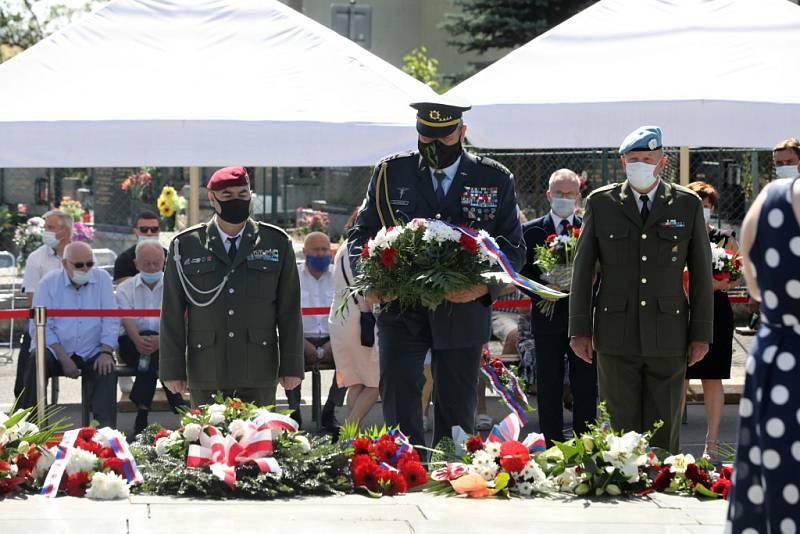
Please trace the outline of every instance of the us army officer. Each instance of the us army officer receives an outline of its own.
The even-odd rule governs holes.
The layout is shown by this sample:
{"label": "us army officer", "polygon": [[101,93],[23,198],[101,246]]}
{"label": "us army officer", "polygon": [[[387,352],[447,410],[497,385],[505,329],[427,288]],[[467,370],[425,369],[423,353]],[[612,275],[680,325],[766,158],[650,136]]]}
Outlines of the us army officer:
{"label": "us army officer", "polygon": [[[513,177],[505,167],[491,160],[465,152],[462,147],[467,127],[462,121],[462,113],[470,107],[456,100],[442,100],[411,104],[417,111],[418,150],[393,155],[379,163],[369,185],[366,198],[348,237],[349,250],[355,271],[362,247],[381,227],[408,222],[411,218],[431,218],[485,230],[495,237],[515,268],[520,269],[526,256],[518,220]],[[390,304],[378,317],[380,360],[380,389],[385,423],[398,426],[416,443],[422,444],[424,439],[420,398],[424,382],[423,366],[427,350],[432,349],[434,420],[434,444],[443,436],[450,435],[452,426],[458,425],[471,434],[473,430],[479,362],[482,344],[489,340],[491,303],[499,294],[501,287],[481,285],[448,296],[447,301],[432,312],[421,306],[401,312],[395,304]]]}
{"label": "us army officer", "polygon": [[[678,451],[682,387],[687,357],[690,366],[704,357],[711,341],[713,305],[710,248],[700,199],[688,189],[659,179],[667,163],[661,144],[662,133],[658,127],[646,126],[631,133],[622,143],[619,150],[627,181],[598,189],[588,198],[582,232],[577,245],[569,305],[569,332],[574,353],[591,363],[593,343],[597,351],[600,398],[606,401],[613,423],[617,428],[643,432],[659,419],[665,424],[654,436],[652,444],[674,452]],[[597,261],[602,269],[596,307],[592,315],[592,279]],[[684,265],[691,272],[688,303],[682,287]]]}
{"label": "us army officer", "polygon": [[251,194],[247,172],[243,167],[228,167],[216,171],[208,182],[208,199],[216,213],[210,222],[191,227],[177,235],[170,245],[164,281],[160,345],[160,376],[170,390],[180,393],[188,388],[193,406],[209,402],[217,390],[263,405],[274,404],[277,381],[287,390],[299,386],[304,372],[302,327],[299,282],[291,240],[282,229],[249,218]]}

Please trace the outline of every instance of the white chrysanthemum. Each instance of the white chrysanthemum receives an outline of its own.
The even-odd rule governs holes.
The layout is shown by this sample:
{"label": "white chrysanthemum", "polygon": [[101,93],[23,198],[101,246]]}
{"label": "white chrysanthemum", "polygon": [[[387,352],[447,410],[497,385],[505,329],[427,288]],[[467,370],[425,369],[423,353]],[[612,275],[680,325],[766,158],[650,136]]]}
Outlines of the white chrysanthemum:
{"label": "white chrysanthemum", "polygon": [[485,442],[484,447],[484,451],[489,454],[490,454],[492,458],[496,458],[500,456],[501,443],[495,442]]}
{"label": "white chrysanthemum", "polygon": [[97,457],[94,453],[77,448],[73,448],[70,452],[69,461],[66,468],[66,474],[71,475],[80,471],[84,471],[91,472],[95,470],[97,463]]}
{"label": "white chrysanthemum", "polygon": [[33,475],[36,480],[40,480],[44,478],[48,472],[54,461],[55,457],[53,453],[49,450],[44,450],[37,461],[33,471]]}
{"label": "white chrysanthemum", "polygon": [[242,435],[248,423],[241,419],[235,419],[228,425],[228,429],[229,433],[235,436]]}
{"label": "white chrysanthemum", "polygon": [[213,404],[208,407],[208,410],[207,410],[209,414],[220,413],[224,413],[226,409],[225,405],[221,404]]}
{"label": "white chrysanthemum", "polygon": [[209,419],[210,424],[215,425],[219,425],[225,422],[225,417],[224,413],[214,412],[216,413],[211,413]]}
{"label": "white chrysanthemum", "polygon": [[386,233],[386,239],[389,245],[393,245],[396,240],[401,236],[405,229],[401,227],[394,227]]}
{"label": "white chrysanthemum", "polygon": [[518,482],[515,486],[515,491],[521,495],[526,497],[532,495],[534,488],[533,484],[528,482]]}
{"label": "white chrysanthemum", "polygon": [[86,493],[86,497],[95,500],[108,500],[123,499],[130,496],[129,486],[126,480],[115,473],[111,472],[106,473],[102,472],[96,472],[91,479],[91,483]]}
{"label": "white chrysanthemum", "polygon": [[427,226],[422,238],[426,242],[431,242],[442,243],[448,241],[458,242],[461,238],[461,234],[459,231],[444,223],[439,221],[430,221]]}
{"label": "white chrysanthemum", "polygon": [[311,445],[307,437],[302,435],[296,434],[293,439],[300,444],[303,452],[309,452],[311,449]]}
{"label": "white chrysanthemum", "polygon": [[472,463],[473,465],[480,466],[489,465],[495,463],[494,456],[485,450],[480,450],[473,453]]}
{"label": "white chrysanthemum", "polygon": [[202,428],[199,424],[195,423],[189,423],[184,427],[183,434],[183,438],[188,442],[195,442],[199,440],[200,434],[202,432]]}
{"label": "white chrysanthemum", "polygon": [[477,474],[487,481],[491,481],[494,480],[500,467],[495,463],[491,463],[489,464],[483,464],[477,465],[473,464],[469,466],[470,472]]}
{"label": "white chrysanthemum", "polygon": [[156,441],[155,446],[156,451],[157,455],[165,455],[168,453],[168,449],[171,444],[170,440],[166,437],[162,437]]}

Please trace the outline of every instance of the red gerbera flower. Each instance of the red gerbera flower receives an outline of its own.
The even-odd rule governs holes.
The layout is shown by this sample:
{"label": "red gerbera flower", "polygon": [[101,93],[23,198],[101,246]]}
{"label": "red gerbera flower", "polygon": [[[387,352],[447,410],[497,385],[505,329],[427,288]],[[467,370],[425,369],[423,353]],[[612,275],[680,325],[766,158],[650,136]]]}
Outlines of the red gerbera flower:
{"label": "red gerbera flower", "polygon": [[380,260],[382,264],[385,268],[391,268],[395,266],[396,260],[398,253],[396,249],[390,247],[380,251]]}
{"label": "red gerbera flower", "polygon": [[391,496],[406,493],[408,488],[408,486],[405,479],[400,472],[387,469],[381,469],[378,478],[379,483],[384,495]]}
{"label": "red gerbera flower", "polygon": [[68,477],[66,489],[68,495],[76,497],[83,497],[85,494],[90,484],[90,474],[84,471],[80,471]]}
{"label": "red gerbera flower", "polygon": [[722,495],[724,499],[727,499],[731,486],[731,479],[720,478],[711,486],[710,490],[714,492]]}
{"label": "red gerbera flower", "polygon": [[351,463],[351,471],[355,470],[357,467],[366,463],[375,463],[369,454],[357,454],[352,458]]}
{"label": "red gerbera flower", "polygon": [[695,464],[689,464],[686,468],[685,475],[687,479],[691,481],[693,487],[697,484],[701,484],[707,487],[709,486],[709,481],[708,477],[707,472],[701,469]]}
{"label": "red gerbera flower", "polygon": [[556,233],[548,235],[545,241],[546,244],[549,245],[558,238]]}
{"label": "red gerbera flower", "polygon": [[85,450],[99,456],[101,451],[103,448],[101,444],[93,440],[86,440],[79,438],[75,441],[74,447]]}
{"label": "red gerbera flower", "polygon": [[473,255],[477,253],[478,248],[478,244],[476,239],[465,234],[461,234],[459,242],[463,249]]}
{"label": "red gerbera flower", "polygon": [[108,469],[116,473],[121,476],[124,476],[123,463],[121,459],[117,458],[109,458],[104,461],[103,466],[104,470]]}
{"label": "red gerbera flower", "polygon": [[353,450],[355,455],[359,455],[368,454],[370,449],[371,441],[370,439],[365,437],[355,439],[352,443]]}
{"label": "red gerbera flower", "polygon": [[674,474],[670,472],[670,466],[665,466],[667,467],[663,467],[655,477],[653,481],[653,487],[656,491],[661,492],[665,491],[669,486]]}
{"label": "red gerbera flower", "polygon": [[508,472],[518,472],[522,471],[530,460],[530,454],[527,447],[518,441],[513,440],[502,443],[500,450],[500,456],[499,460],[503,469]]}
{"label": "red gerbera flower", "polygon": [[420,463],[416,462],[404,462],[401,467],[401,472],[409,489],[425,484],[427,481],[427,473]]}
{"label": "red gerbera flower", "polygon": [[397,461],[398,468],[400,468],[406,463],[420,463],[420,458],[416,450],[411,449],[402,453],[401,454]]}
{"label": "red gerbera flower", "polygon": [[197,408],[190,410],[190,414],[195,415],[201,415],[201,413],[202,413],[200,409],[195,409]]}
{"label": "red gerbera flower", "polygon": [[478,451],[484,449],[484,444],[480,436],[473,436],[468,438],[466,442],[466,448],[469,453],[473,454]]}
{"label": "red gerbera flower", "polygon": [[168,437],[170,432],[167,429],[163,428],[157,432],[154,437],[154,443],[158,442],[159,439]]}
{"label": "red gerbera flower", "polygon": [[362,259],[366,259],[368,257],[369,253],[369,242],[365,243],[362,249],[360,256]]}
{"label": "red gerbera flower", "polygon": [[373,462],[360,464],[356,469],[352,471],[352,478],[354,487],[365,487],[371,491],[378,491],[380,486],[379,484],[380,468]]}
{"label": "red gerbera flower", "polygon": [[78,436],[78,438],[87,441],[89,441],[93,439],[96,433],[96,429],[91,427],[85,427],[80,429]]}
{"label": "red gerbera flower", "polygon": [[107,459],[109,458],[113,458],[116,456],[112,448],[108,447],[103,447],[98,455],[99,458],[103,458]]}
{"label": "red gerbera flower", "polygon": [[228,406],[232,408],[241,408],[242,404],[241,402],[232,400],[230,402],[229,400]]}
{"label": "red gerbera flower", "polygon": [[724,479],[731,480],[732,480],[733,468],[729,466],[725,466],[720,469],[720,477]]}
{"label": "red gerbera flower", "polygon": [[390,441],[380,440],[373,444],[370,452],[374,455],[378,462],[391,462],[397,451],[397,447],[396,444]]}

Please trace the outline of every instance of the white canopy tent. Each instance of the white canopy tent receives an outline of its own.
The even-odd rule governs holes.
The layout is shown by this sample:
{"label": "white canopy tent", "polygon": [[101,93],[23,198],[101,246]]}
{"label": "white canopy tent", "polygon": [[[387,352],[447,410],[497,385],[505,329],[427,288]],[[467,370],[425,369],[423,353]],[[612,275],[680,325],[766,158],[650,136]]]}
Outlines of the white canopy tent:
{"label": "white canopy tent", "polygon": [[488,149],[616,147],[628,132],[643,124],[661,125],[666,146],[771,147],[779,140],[800,134],[800,61],[796,60],[800,44],[800,7],[785,0],[602,0],[513,52],[452,89],[453,93],[469,99],[475,108],[466,115],[471,143]]}
{"label": "white canopy tent", "polygon": [[415,146],[414,113],[408,102],[434,94],[429,88],[354,43],[275,0],[115,0],[0,66],[0,167],[173,166],[218,166],[232,164],[259,166],[344,166],[371,165],[387,154]]}

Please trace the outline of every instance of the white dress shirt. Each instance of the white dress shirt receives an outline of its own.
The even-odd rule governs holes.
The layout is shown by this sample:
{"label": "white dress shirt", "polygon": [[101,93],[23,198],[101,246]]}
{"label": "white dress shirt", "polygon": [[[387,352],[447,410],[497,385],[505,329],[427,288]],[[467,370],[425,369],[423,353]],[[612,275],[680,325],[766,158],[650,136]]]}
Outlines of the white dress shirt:
{"label": "white dress shirt", "polygon": [[[561,221],[564,219],[556,214],[551,210],[550,212],[550,216],[555,228],[557,235],[560,235],[561,229]],[[570,226],[574,226],[574,214],[569,216],[566,220]]]}
{"label": "white dress shirt", "polygon": [[[301,307],[330,307],[333,302],[334,291],[333,266],[329,266],[328,271],[322,274],[318,280],[308,270],[305,262],[298,264],[299,279],[301,290]],[[303,315],[304,337],[329,337],[328,314],[321,315]]]}
{"label": "white dress shirt", "polygon": [[[140,273],[118,285],[116,293],[116,301],[120,309],[160,309],[162,300],[163,288],[163,276],[152,289],[143,282]],[[160,322],[159,317],[136,317],[134,321],[139,332],[148,331],[152,331],[159,332]]]}
{"label": "white dress shirt", "polygon": [[[54,309],[117,309],[111,277],[105,271],[95,268],[90,270],[90,280],[86,285],[76,288],[72,283],[64,268],[47,274],[41,279],[34,294],[33,307],[42,306]],[[116,348],[121,319],[112,317],[54,317],[47,319],[46,332],[46,345],[49,347],[56,343],[60,343],[68,356],[75,354],[86,360],[94,356],[101,350],[101,344]],[[30,320],[31,354],[35,353],[36,342],[35,325]]]}
{"label": "white dress shirt", "polygon": [[[660,184],[660,178],[658,183],[651,191],[647,193],[648,199],[648,209],[652,210],[655,197]],[[640,213],[643,205],[641,198],[640,200],[641,193],[631,188],[631,192],[634,196],[636,203],[637,209]]]}
{"label": "white dress shirt", "polygon": [[46,245],[41,245],[28,256],[25,265],[22,285],[24,289],[25,293],[35,293],[37,285],[44,275],[52,271],[62,268],[62,259],[56,255],[54,249]]}
{"label": "white dress shirt", "polygon": [[446,177],[442,181],[442,187],[446,196],[453,181],[460,162],[461,156],[459,156],[455,162],[446,168],[433,170],[435,169],[429,168],[430,172],[434,191],[437,191],[439,181],[435,178],[434,173],[440,171],[445,173]]}
{"label": "white dress shirt", "polygon": [[230,250],[231,243],[228,238],[232,238],[236,244],[238,249],[240,243],[240,239],[244,231],[246,225],[235,235],[230,235],[224,232],[219,225],[219,224],[215,216],[215,224],[219,233],[221,239],[226,252]]}

